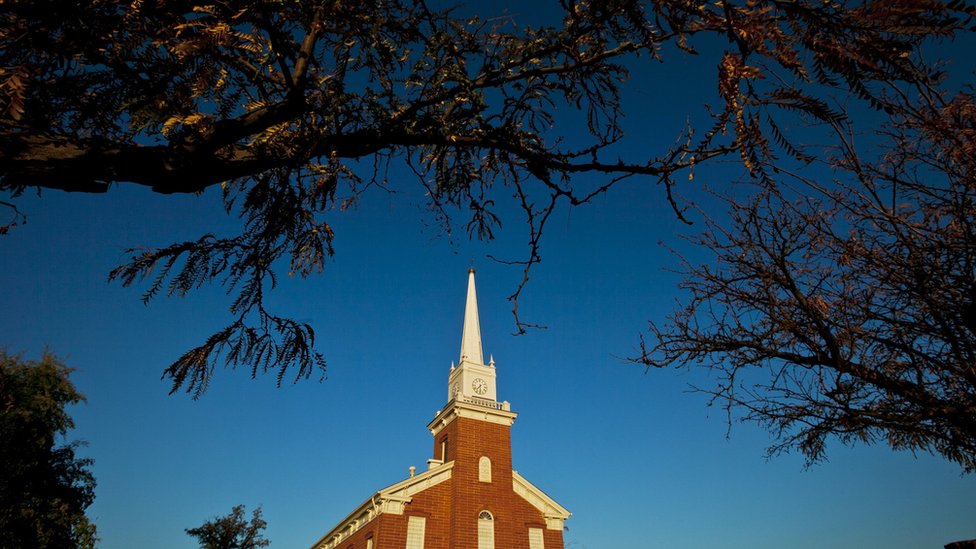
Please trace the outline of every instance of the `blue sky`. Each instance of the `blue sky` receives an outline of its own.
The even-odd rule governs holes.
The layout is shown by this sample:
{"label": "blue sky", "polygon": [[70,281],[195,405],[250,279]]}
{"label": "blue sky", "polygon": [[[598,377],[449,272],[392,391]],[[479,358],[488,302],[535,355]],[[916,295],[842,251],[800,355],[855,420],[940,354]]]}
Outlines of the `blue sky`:
{"label": "blue sky", "polygon": [[[99,486],[90,511],[106,549],[195,547],[184,531],[239,504],[263,507],[272,547],[307,547],[377,489],[401,480],[411,464],[422,469],[433,447],[426,424],[444,403],[450,362],[458,358],[467,268],[476,266],[484,351],[496,358],[499,397],[520,414],[512,430],[515,469],[572,511],[565,537],[568,548],[919,548],[976,537],[976,479],[938,458],[875,447],[830,445],[828,462],[805,470],[800,455],[763,459],[770,438],[754,425],[734,423],[729,438],[724,414],[687,386],[708,380],[698,371],[644,371],[620,358],[635,354],[646,320],[664,320],[677,298],[674,259],[658,242],[678,246],[681,231],[657,185],[634,180],[583,208],[560,210],[550,222],[538,265],[521,301],[522,319],[548,326],[516,338],[507,297],[521,278],[520,270],[485,258],[522,259],[527,237],[517,212],[503,202],[504,228],[492,244],[447,238],[427,222],[420,195],[407,174],[395,166],[390,177],[395,194],[375,189],[353,210],[329,215],[336,231],[337,257],[309,281],[286,279],[268,300],[276,312],[312,323],[329,364],[325,382],[315,378],[275,389],[273,374],[250,379],[247,371],[219,370],[209,391],[197,402],[182,393],[170,396],[160,373],[174,358],[229,321],[226,298],[220,289],[205,289],[183,298],[140,303],[141,290],[106,283],[107,274],[129,247],[162,245],[209,231],[231,232],[237,223],[223,214],[216,192],[197,197],[162,196],[121,186],[102,196],[49,193],[17,199],[29,222],[0,239],[0,286],[5,296],[0,345],[33,358],[48,348],[77,370],[72,379],[90,401],[72,410],[78,426],[71,436],[87,440]],[[712,79],[701,88],[683,86],[715,71],[712,59],[664,73],[676,84],[659,93],[658,73],[637,72],[628,92],[629,146],[621,151],[634,157],[668,146],[689,112],[701,114],[700,104],[681,97],[712,94]],[[743,175],[735,165],[720,165],[695,177],[720,184]]]}

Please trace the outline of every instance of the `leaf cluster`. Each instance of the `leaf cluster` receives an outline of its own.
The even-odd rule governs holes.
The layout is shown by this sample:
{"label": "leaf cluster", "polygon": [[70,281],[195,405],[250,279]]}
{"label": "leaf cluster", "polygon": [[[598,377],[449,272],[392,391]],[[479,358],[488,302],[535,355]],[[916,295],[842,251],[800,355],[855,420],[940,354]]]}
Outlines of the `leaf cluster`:
{"label": "leaf cluster", "polygon": [[731,219],[728,223],[713,222],[693,242],[715,254],[713,264],[685,263],[687,299],[664,326],[651,325],[652,340],[645,345],[640,362],[652,367],[703,365],[717,373],[717,386],[700,388],[724,406],[768,427],[777,440],[770,453],[798,449],[812,462],[825,459],[827,440],[833,437],[846,444],[883,441],[895,449],[931,452],[958,464],[966,473],[976,471],[976,268],[976,176],[972,156],[955,150],[973,151],[976,95],[962,94],[940,102],[900,106],[900,111],[914,113],[892,118],[886,126],[884,154],[874,159],[846,140],[834,163],[837,180],[831,184],[796,176],[799,192],[782,184],[748,200],[727,198]]}
{"label": "leaf cluster", "polygon": [[[106,193],[112,185],[139,184],[160,193],[198,193],[220,186],[228,213],[242,219],[241,235],[215,236],[139,251],[110,275],[124,284],[146,283],[146,300],[162,293],[180,296],[205,284],[220,284],[229,291],[232,322],[175,361],[166,371],[174,388],[201,394],[218,364],[249,366],[252,373],[275,370],[279,383],[290,370],[298,380],[325,366],[311,327],[266,311],[262,300],[281,272],[305,277],[322,269],[332,250],[333,234],[327,219],[377,186],[393,192],[412,183],[424,191],[433,217],[448,230],[460,215],[470,237],[490,239],[499,226],[498,197],[513,200],[524,216],[530,249],[520,265],[524,276],[511,297],[518,331],[527,326],[518,316],[518,298],[539,255],[547,220],[560,204],[581,205],[636,176],[661,185],[679,218],[684,212],[672,192],[684,172],[711,159],[738,158],[751,176],[772,188],[783,161],[811,162],[816,157],[790,131],[798,119],[840,128],[847,116],[831,104],[834,94],[859,98],[881,112],[902,113],[899,100],[908,90],[931,97],[939,77],[920,56],[922,42],[967,30],[974,10],[959,1],[868,3],[769,0],[702,3],[683,0],[560,1],[560,23],[550,26],[521,26],[515,17],[461,16],[461,9],[434,10],[422,0],[367,0],[359,2],[272,0],[209,3],[150,0],[101,0],[69,6],[50,0],[0,4],[0,188],[15,195],[30,187]],[[623,141],[621,90],[631,70],[650,70],[674,49],[716,65],[714,85],[720,102],[707,129],[686,128],[670,148],[623,160],[613,153]],[[390,186],[385,173],[394,162],[408,166],[416,178]],[[709,83],[660,83],[664,85],[703,86]]]}
{"label": "leaf cluster", "polygon": [[[302,277],[320,271],[331,254],[333,233],[324,216],[349,206],[368,188],[385,184],[384,170],[395,158],[405,161],[427,192],[431,208],[448,229],[453,209],[469,211],[468,232],[489,239],[500,222],[490,188],[499,184],[515,189],[530,220],[546,218],[557,197],[580,204],[609,186],[581,192],[569,184],[568,174],[584,171],[658,174],[653,161],[632,165],[601,161],[597,154],[620,139],[618,84],[627,74],[615,58],[649,48],[658,37],[636,3],[567,4],[563,28],[517,28],[511,19],[460,18],[449,11],[434,11],[421,1],[378,1],[355,3],[254,1],[225,4],[103,1],[67,12],[42,3],[4,8],[0,64],[11,74],[29,73],[29,86],[20,75],[5,89],[10,115],[0,120],[0,187],[18,193],[28,186],[103,192],[115,181],[145,185],[161,193],[200,192],[219,183],[228,212],[243,219],[242,234],[228,237],[209,236],[160,248],[132,251],[132,260],[109,275],[125,285],[147,282],[146,301],[162,293],[178,296],[215,281],[230,293],[233,322],[184,355],[165,371],[175,385],[200,395],[218,362],[250,365],[252,372],[277,370],[279,383],[289,369],[300,379],[324,364],[310,327],[269,313],[263,306],[264,292],[276,284],[277,268]],[[580,110],[591,142],[581,148],[560,148],[560,136],[551,136],[556,108]],[[533,178],[550,197],[537,209],[527,186]],[[373,158],[373,174],[359,174],[348,162],[365,157]],[[532,228],[536,243],[542,226]]]}
{"label": "leaf cluster", "polygon": [[201,549],[253,549],[270,546],[270,541],[263,537],[263,530],[267,527],[267,523],[262,517],[262,511],[260,506],[253,511],[250,521],[245,520],[245,505],[235,505],[229,515],[215,518],[198,527],[186,529],[187,534],[198,539]]}
{"label": "leaf cluster", "polygon": [[77,441],[64,444],[58,442],[75,425],[65,407],[85,401],[68,379],[71,370],[52,355],[46,354],[37,362],[27,361],[0,351],[0,439],[4,440],[0,448],[0,544],[2,548],[36,547],[43,548],[94,547],[96,527],[84,514],[94,500],[95,481],[90,471],[92,459],[76,457],[76,452],[81,443]]}

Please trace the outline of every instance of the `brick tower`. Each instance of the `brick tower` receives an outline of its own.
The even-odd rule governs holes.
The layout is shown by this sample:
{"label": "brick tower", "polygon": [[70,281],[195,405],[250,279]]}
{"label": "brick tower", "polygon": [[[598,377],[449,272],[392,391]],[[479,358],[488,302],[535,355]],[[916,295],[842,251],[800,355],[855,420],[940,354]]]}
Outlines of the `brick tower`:
{"label": "brick tower", "polygon": [[563,523],[570,513],[512,469],[510,429],[517,415],[506,402],[497,401],[495,364],[493,359],[484,364],[473,268],[469,272],[460,357],[457,366],[452,365],[448,378],[448,402],[428,426],[434,438],[433,458],[428,460],[428,470],[377,492],[313,545],[312,549],[563,549]]}

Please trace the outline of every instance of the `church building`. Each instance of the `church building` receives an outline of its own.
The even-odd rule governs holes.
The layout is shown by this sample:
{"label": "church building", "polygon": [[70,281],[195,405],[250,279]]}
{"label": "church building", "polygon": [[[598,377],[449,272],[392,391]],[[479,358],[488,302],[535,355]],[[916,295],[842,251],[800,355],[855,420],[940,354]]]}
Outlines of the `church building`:
{"label": "church building", "polygon": [[469,274],[459,363],[451,368],[447,382],[447,403],[428,426],[433,438],[433,455],[425,472],[416,473],[412,466],[408,478],[374,493],[313,545],[313,549],[563,549],[563,524],[571,513],[512,469],[510,429],[517,416],[507,401],[498,402],[496,390],[496,370],[493,358],[486,364],[483,357],[473,268]]}

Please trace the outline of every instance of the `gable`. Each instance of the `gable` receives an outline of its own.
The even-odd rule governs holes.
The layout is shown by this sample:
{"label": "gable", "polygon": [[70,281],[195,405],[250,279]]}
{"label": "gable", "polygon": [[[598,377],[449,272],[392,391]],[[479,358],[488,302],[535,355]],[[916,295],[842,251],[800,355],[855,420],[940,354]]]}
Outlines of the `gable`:
{"label": "gable", "polygon": [[572,514],[569,511],[554,500],[515,471],[512,471],[514,492],[542,513],[545,519],[547,529],[552,530],[562,530],[564,521]]}
{"label": "gable", "polygon": [[403,515],[406,504],[410,502],[413,495],[451,479],[454,461],[436,466],[425,472],[414,476],[380,490],[359,506],[336,526],[312,546],[313,549],[332,549],[348,539],[363,527],[381,514]]}

